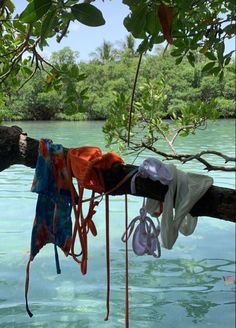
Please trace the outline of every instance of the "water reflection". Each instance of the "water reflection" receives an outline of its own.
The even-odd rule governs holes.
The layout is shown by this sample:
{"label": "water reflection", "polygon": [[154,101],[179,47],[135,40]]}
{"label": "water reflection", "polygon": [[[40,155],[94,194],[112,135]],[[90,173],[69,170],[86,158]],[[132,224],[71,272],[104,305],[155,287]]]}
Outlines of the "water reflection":
{"label": "water reflection", "polygon": [[[234,275],[235,262],[227,259],[164,259],[154,260],[149,257],[137,257],[130,252],[129,275],[130,299],[130,313],[131,327],[155,327],[160,324],[171,328],[174,321],[177,328],[181,323],[185,328],[195,324],[197,328],[207,322],[214,327],[222,327],[216,325],[219,320],[215,316],[215,310],[219,313],[227,308],[227,312],[233,311],[235,303],[234,296],[234,285],[224,285],[223,275]],[[63,273],[61,277],[56,276],[53,260],[45,262],[42,258],[35,263],[31,275],[32,284],[31,307],[35,315],[32,319],[28,318],[25,312],[22,292],[23,278],[17,279],[13,272],[14,265],[9,266],[7,262],[0,274],[0,327],[56,327],[56,323],[61,327],[95,327],[104,327],[105,303],[105,267],[101,264],[104,260],[99,254],[90,265],[88,277],[81,277],[79,269],[66,261],[62,261]],[[112,279],[111,292],[111,311],[110,320],[105,327],[122,327],[124,322],[124,266],[123,251],[116,251],[111,254],[112,259],[111,274]],[[229,328],[233,318],[223,317]]]}

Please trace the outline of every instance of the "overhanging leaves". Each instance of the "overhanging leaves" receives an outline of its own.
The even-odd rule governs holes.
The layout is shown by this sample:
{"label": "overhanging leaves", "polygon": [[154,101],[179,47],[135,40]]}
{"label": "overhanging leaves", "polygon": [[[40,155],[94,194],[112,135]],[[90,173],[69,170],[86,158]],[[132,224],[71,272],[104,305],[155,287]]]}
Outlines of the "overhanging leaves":
{"label": "overhanging leaves", "polygon": [[82,4],[77,4],[73,6],[72,6],[71,10],[73,17],[79,21],[81,23],[90,26],[100,26],[105,24],[105,21],[101,12],[101,11],[94,6],[90,4],[86,3],[80,3]]}
{"label": "overhanging leaves", "polygon": [[48,11],[52,4],[52,0],[32,0],[21,14],[19,19],[23,22],[26,23],[32,23],[40,19]]}
{"label": "overhanging leaves", "polygon": [[41,30],[41,39],[45,39],[46,37],[52,33],[52,29],[56,27],[57,21],[56,16],[57,10],[55,7],[48,11],[48,12],[44,19],[42,23]]}

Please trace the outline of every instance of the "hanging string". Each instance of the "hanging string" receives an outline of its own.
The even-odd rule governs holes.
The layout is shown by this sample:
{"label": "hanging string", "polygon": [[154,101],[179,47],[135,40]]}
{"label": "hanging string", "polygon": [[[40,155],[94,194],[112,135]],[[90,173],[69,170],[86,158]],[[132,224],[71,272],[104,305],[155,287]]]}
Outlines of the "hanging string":
{"label": "hanging string", "polygon": [[105,211],[106,237],[106,259],[107,277],[107,288],[106,303],[106,307],[107,311],[106,316],[103,320],[107,321],[109,317],[110,307],[110,249],[109,230],[109,195],[106,195],[105,198]]}
{"label": "hanging string", "polygon": [[32,317],[33,315],[34,314],[30,311],[28,303],[28,299],[29,283],[29,275],[30,267],[31,259],[29,259],[29,260],[26,267],[26,274],[25,289],[25,296],[26,310],[29,316]]}
{"label": "hanging string", "polygon": [[128,198],[126,193],[125,195],[125,229],[126,233],[125,244],[125,327],[128,328],[129,326],[129,299],[128,282],[129,282],[128,277],[128,235],[127,237],[128,229]]}

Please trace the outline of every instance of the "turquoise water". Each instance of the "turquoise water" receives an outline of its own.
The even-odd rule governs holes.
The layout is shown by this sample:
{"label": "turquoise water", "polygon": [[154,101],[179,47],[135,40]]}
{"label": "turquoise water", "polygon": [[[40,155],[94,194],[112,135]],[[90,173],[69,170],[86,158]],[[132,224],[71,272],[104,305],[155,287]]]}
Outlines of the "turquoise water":
{"label": "turquoise water", "polygon": [[[109,321],[104,323],[106,288],[104,218],[104,204],[100,204],[95,219],[99,235],[89,239],[89,254],[88,275],[82,276],[79,268],[70,258],[66,258],[60,253],[62,275],[57,275],[55,271],[54,254],[52,245],[48,245],[42,249],[33,262],[31,267],[29,301],[34,315],[31,320],[25,312],[24,293],[25,267],[28,257],[30,238],[36,203],[36,195],[29,192],[34,171],[18,164],[0,173],[0,327],[9,328],[44,327],[75,328],[124,327],[124,246],[120,239],[124,229],[124,196],[112,197],[110,218],[111,240],[111,312]],[[138,257],[129,250],[130,324],[130,328],[182,327],[194,327],[233,328],[235,324],[235,284],[225,284],[223,276],[235,276],[235,224],[211,218],[201,217],[194,234],[188,237],[180,236],[172,250],[162,249],[162,256],[159,260],[146,256]],[[61,143],[65,146],[95,145],[105,149],[105,144],[101,130],[102,122],[17,122],[33,138],[47,137],[52,138],[55,143]],[[212,124],[208,130],[200,131],[196,136],[181,140],[177,145],[182,152],[197,152],[204,149],[216,149],[230,155],[234,155],[234,123],[231,119]],[[234,173],[211,172],[210,174],[214,179],[214,184],[234,188]],[[141,198],[129,196],[129,219],[137,216],[142,202]],[[196,161],[183,165],[184,170],[206,174]],[[134,164],[139,164],[150,154],[144,153]],[[132,157],[126,157],[127,163],[132,161]],[[217,163],[221,163],[217,158]]]}

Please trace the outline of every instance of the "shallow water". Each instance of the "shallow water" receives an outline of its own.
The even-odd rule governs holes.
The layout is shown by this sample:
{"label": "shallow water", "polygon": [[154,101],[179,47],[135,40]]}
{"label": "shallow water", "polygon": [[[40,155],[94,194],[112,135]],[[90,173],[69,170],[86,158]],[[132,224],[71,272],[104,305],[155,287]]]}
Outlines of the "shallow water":
{"label": "shallow water", "polygon": [[[45,246],[36,257],[31,266],[29,301],[34,316],[30,319],[25,311],[24,292],[25,267],[28,257],[30,238],[37,196],[29,191],[34,173],[32,169],[17,165],[0,173],[0,324],[1,328],[15,327],[19,328],[32,327],[87,328],[98,327],[124,327],[124,246],[120,239],[124,229],[124,196],[113,197],[111,204],[110,226],[111,232],[111,310],[109,322],[104,322],[106,289],[104,218],[104,204],[100,204],[95,219],[99,236],[89,238],[89,255],[88,274],[82,277],[79,267],[69,258],[65,258],[60,251],[61,275],[57,275],[55,271],[54,254],[52,245]],[[235,276],[235,229],[234,224],[211,218],[201,217],[193,235],[188,237],[180,236],[172,250],[162,249],[162,257],[158,260],[148,256],[138,257],[129,250],[130,325],[133,328],[179,327],[183,328],[196,327],[233,328],[235,324],[235,284],[225,284],[224,276]],[[46,137],[52,138],[55,143],[61,143],[65,146],[95,145],[106,149],[101,130],[102,122],[17,122],[30,136],[35,138]],[[181,139],[178,146],[184,152],[194,152],[206,149],[216,149],[230,155],[234,155],[234,120],[223,120],[211,125],[209,130],[201,131],[195,136]],[[211,172],[215,185],[233,188],[235,179],[233,173]],[[129,215],[130,219],[138,215],[142,198],[129,196]],[[195,161],[184,165],[182,170],[205,173],[200,164]],[[149,154],[144,153],[134,164],[140,164]],[[127,163],[133,159],[127,157]]]}

